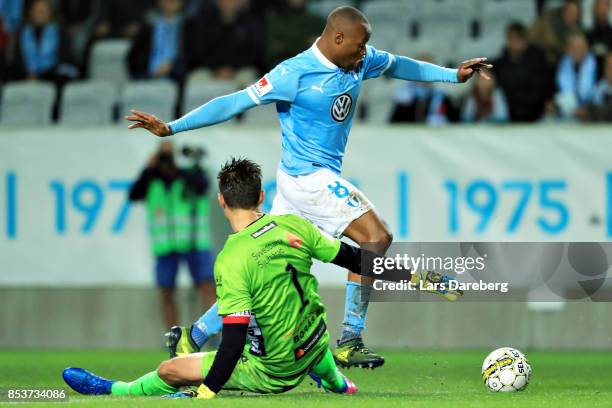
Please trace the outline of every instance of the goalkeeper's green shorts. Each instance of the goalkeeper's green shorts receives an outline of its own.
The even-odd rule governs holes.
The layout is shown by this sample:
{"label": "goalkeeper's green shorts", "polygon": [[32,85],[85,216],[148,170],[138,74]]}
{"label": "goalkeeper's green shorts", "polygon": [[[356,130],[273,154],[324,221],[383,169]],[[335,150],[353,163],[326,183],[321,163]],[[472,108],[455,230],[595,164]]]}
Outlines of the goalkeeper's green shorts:
{"label": "goalkeeper's green shorts", "polygon": [[[259,393],[281,393],[289,390],[300,384],[311,370],[306,370],[303,372],[292,376],[284,377],[273,376],[262,371],[256,364],[253,357],[245,352],[240,358],[232,374],[229,379],[223,387],[224,390],[238,390]],[[202,353],[202,378],[205,378],[212,365],[217,351]],[[315,360],[313,366],[318,363],[329,350],[326,346]]]}

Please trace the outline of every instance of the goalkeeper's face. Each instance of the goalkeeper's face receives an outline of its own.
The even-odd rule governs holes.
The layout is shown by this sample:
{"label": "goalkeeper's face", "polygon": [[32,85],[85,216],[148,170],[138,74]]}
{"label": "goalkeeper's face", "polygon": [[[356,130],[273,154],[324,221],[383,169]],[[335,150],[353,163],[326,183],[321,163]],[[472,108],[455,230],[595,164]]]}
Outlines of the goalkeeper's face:
{"label": "goalkeeper's face", "polygon": [[347,71],[359,71],[366,54],[366,45],[370,38],[371,34],[371,29],[369,23],[365,22],[362,22],[355,24],[349,29],[344,31],[339,46],[339,56],[338,60],[341,61],[340,66]]}

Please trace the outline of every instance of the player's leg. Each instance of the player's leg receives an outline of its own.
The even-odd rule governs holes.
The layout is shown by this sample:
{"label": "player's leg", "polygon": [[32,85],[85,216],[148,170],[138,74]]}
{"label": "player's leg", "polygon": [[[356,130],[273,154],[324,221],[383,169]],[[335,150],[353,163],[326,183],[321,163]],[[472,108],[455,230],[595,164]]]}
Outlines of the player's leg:
{"label": "player's leg", "polygon": [[80,368],[68,368],[64,370],[63,377],[66,383],[77,392],[89,395],[109,394],[114,395],[145,396],[158,396],[176,393],[181,386],[196,385],[202,381],[202,366],[206,353],[198,353],[184,356],[162,362],[157,369],[129,382],[108,380]]}
{"label": "player's leg", "polygon": [[[186,259],[192,278],[198,287],[202,295],[204,305],[208,310],[191,327],[175,326],[171,327],[170,331],[166,334],[167,338],[166,345],[169,349],[170,357],[199,352],[210,336],[217,334],[221,328],[221,319],[217,312],[217,308],[215,302],[216,297],[213,277],[212,254],[208,251],[195,251],[186,255]],[[212,305],[209,309],[208,305]]]}
{"label": "player's leg", "polygon": [[312,370],[310,374],[311,378],[316,381],[318,385],[326,390],[338,393],[354,394],[358,391],[356,385],[339,371],[336,366],[333,356],[330,350],[327,350],[323,358]]}
{"label": "player's leg", "polygon": [[160,290],[160,295],[163,317],[167,328],[169,328],[176,325],[178,321],[178,315],[175,300],[175,285],[179,259],[177,254],[173,253],[156,257],[156,281],[157,285]]}
{"label": "player's leg", "polygon": [[[345,307],[342,333],[335,351],[336,360],[340,365],[348,367],[355,366],[374,368],[384,364],[384,359],[373,353],[363,345],[361,334],[365,327],[371,289],[372,280],[349,271],[346,289]],[[349,224],[343,234],[359,244],[360,246],[383,256],[391,243],[392,236],[388,229],[372,209]]]}
{"label": "player's leg", "polygon": [[[391,241],[391,235],[373,210],[373,205],[358,188],[348,181],[327,169],[323,169],[305,176],[293,177],[281,171],[277,172],[277,195],[274,201],[275,208],[279,200],[278,214],[292,213],[302,216],[330,235],[337,236],[347,235],[358,243],[378,253],[384,253]],[[384,359],[364,346],[360,336],[365,326],[365,318],[367,313],[369,290],[368,282],[361,282],[359,275],[349,274],[350,278],[346,285],[347,291],[346,295],[343,343],[335,352],[336,360],[343,366],[377,367],[384,364]]]}
{"label": "player's leg", "polygon": [[166,346],[168,347],[171,357],[199,352],[210,337],[220,333],[222,326],[222,322],[221,318],[218,314],[218,308],[215,302],[192,326],[188,327],[175,326],[166,334],[167,338]]}

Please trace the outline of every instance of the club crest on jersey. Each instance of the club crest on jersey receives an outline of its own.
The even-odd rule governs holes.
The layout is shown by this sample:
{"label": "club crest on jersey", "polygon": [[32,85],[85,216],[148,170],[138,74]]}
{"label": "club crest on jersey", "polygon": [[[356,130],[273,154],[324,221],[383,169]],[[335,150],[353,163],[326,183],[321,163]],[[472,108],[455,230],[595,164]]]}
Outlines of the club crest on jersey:
{"label": "club crest on jersey", "polygon": [[342,122],[347,118],[350,112],[352,105],[352,97],[346,93],[336,97],[332,105],[331,112],[332,117],[335,121]]}
{"label": "club crest on jersey", "polygon": [[272,91],[273,87],[266,76],[263,76],[259,81],[255,83],[254,87],[257,94],[257,95],[261,97],[267,94],[271,91]]}

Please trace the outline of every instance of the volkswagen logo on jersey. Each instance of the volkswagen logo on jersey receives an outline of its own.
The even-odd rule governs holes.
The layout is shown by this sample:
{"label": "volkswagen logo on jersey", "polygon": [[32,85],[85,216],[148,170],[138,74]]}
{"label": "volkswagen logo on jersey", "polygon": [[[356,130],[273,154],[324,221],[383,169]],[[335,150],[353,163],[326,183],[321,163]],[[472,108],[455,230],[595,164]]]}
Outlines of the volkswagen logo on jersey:
{"label": "volkswagen logo on jersey", "polygon": [[348,116],[352,106],[352,97],[348,94],[345,93],[337,97],[334,101],[332,105],[331,113],[334,120],[340,122],[344,121]]}

